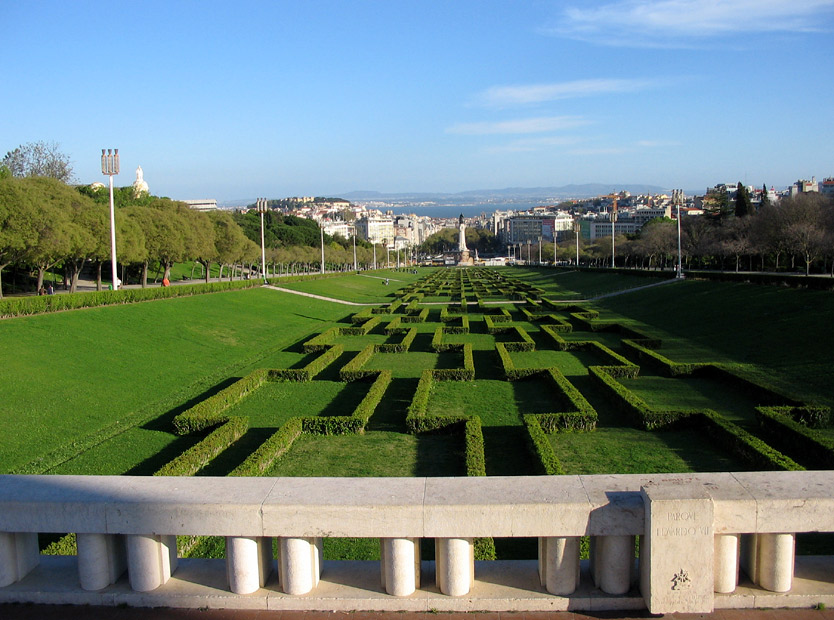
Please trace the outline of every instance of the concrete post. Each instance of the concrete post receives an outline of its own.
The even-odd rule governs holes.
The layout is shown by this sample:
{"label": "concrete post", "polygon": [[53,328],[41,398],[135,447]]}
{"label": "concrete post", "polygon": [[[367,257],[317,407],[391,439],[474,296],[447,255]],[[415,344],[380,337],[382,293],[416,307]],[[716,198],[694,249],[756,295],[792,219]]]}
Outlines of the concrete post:
{"label": "concrete post", "polygon": [[630,588],[632,571],[634,563],[635,536],[621,535],[619,536],[601,536],[593,537],[593,545],[591,549],[593,554],[593,578],[597,587],[606,593],[618,595],[627,593]]}
{"label": "concrete post", "polygon": [[461,596],[467,594],[470,590],[474,581],[474,538],[438,538],[435,545],[436,553],[436,577],[437,585],[442,593],[451,596]]}
{"label": "concrete post", "polygon": [[541,583],[549,593],[556,595],[568,595],[574,592],[578,584],[579,572],[579,537],[540,537],[539,542],[539,570]]}
{"label": "concrete post", "polygon": [[32,569],[38,565],[40,560],[37,533],[23,532],[0,532],[0,588],[18,581],[27,575]]}
{"label": "concrete post", "polygon": [[720,593],[730,593],[734,591],[738,582],[739,560],[739,548],[740,534],[728,534],[726,535],[715,535],[714,540],[714,591]]}
{"label": "concrete post", "polygon": [[299,595],[309,593],[318,584],[321,572],[321,539],[315,538],[280,538],[281,554],[281,581],[284,592],[293,595]]}
{"label": "concrete post", "polygon": [[127,543],[128,569],[130,585],[133,590],[141,592],[151,591],[167,582],[177,565],[176,546],[176,537],[167,535],[128,535],[126,539]]}
{"label": "concrete post", "polygon": [[386,538],[381,540],[381,573],[382,585],[388,594],[395,596],[408,596],[414,593],[420,586],[420,553],[419,538]]}
{"label": "concrete post", "polygon": [[238,594],[249,594],[255,592],[263,587],[269,574],[272,552],[270,538],[254,537],[226,537],[226,558],[227,576],[231,592]]}
{"label": "concrete post", "polygon": [[82,589],[90,591],[100,590],[116,582],[127,568],[127,563],[124,536],[117,535],[78,533],[76,537],[77,545],[78,575]]}
{"label": "concrete post", "polygon": [[757,570],[758,582],[763,589],[775,592],[787,592],[791,589],[794,570],[794,564],[795,542],[793,534],[758,534]]}

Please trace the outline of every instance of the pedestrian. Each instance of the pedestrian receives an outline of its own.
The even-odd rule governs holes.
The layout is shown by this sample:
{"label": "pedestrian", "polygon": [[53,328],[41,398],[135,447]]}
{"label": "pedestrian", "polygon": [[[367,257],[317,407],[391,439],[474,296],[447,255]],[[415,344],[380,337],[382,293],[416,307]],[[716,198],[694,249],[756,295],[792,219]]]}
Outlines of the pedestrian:
{"label": "pedestrian", "polygon": [[52,284],[50,283],[47,290],[47,294],[50,295],[54,295],[54,288]]}
{"label": "pedestrian", "polygon": [[166,277],[164,277],[162,281],[163,288],[164,287],[166,287],[170,286],[170,282],[168,278]]}

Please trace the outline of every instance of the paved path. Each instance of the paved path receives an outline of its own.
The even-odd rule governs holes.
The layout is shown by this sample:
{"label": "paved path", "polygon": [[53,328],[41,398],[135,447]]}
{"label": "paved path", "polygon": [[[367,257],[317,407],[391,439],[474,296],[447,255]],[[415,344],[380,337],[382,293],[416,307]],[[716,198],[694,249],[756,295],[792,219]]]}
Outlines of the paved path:
{"label": "paved path", "polygon": [[381,303],[364,303],[352,302],[305,292],[285,288],[272,285],[265,285],[262,287],[282,292],[294,294],[330,302],[353,306],[378,306],[383,304]]}
{"label": "paved path", "polygon": [[321,612],[287,611],[181,609],[161,608],[136,608],[89,606],[0,604],[0,617],[4,620],[219,620],[597,620],[601,619],[614,620],[661,618],[680,620],[834,620],[834,610],[793,609],[729,610],[719,610],[709,614],[679,614],[651,615],[646,611],[628,612],[509,612],[464,613],[426,612]]}

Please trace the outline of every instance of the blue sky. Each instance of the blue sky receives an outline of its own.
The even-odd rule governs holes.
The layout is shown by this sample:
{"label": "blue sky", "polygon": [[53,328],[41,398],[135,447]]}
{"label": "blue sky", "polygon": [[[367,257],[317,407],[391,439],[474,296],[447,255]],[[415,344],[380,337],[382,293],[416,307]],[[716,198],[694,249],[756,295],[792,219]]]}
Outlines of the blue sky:
{"label": "blue sky", "polygon": [[214,198],[224,201],[257,196],[334,195],[354,190],[449,192],[489,188],[555,186],[571,183],[644,183],[695,190],[726,181],[784,186],[800,178],[834,176],[834,0],[455,0],[359,0],[103,2],[30,0],[0,6],[1,109],[0,152],[30,141],[56,142],[71,157],[78,182],[106,181],[100,172],[100,148],[119,147],[123,166],[116,184],[131,184],[136,166],[141,165],[153,193],[178,198]]}

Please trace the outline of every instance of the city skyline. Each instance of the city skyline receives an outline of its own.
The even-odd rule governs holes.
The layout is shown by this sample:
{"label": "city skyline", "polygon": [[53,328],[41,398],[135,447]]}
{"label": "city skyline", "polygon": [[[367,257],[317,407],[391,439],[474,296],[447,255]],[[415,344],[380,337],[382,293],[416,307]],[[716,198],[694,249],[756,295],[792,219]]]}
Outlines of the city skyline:
{"label": "city skyline", "polygon": [[0,50],[6,59],[2,153],[29,141],[54,141],[70,156],[78,183],[101,181],[100,148],[119,148],[123,160],[117,185],[129,185],[140,164],[153,193],[179,199],[211,197],[223,202],[249,196],[333,195],[355,191],[453,193],[465,190],[558,186],[576,183],[646,184],[693,189],[727,181],[782,187],[802,178],[834,175],[834,133],[830,101],[834,90],[826,76],[833,50],[834,0],[724,0],[599,0],[592,2],[342,2],[62,3],[47,1],[6,6],[0,30]]}

